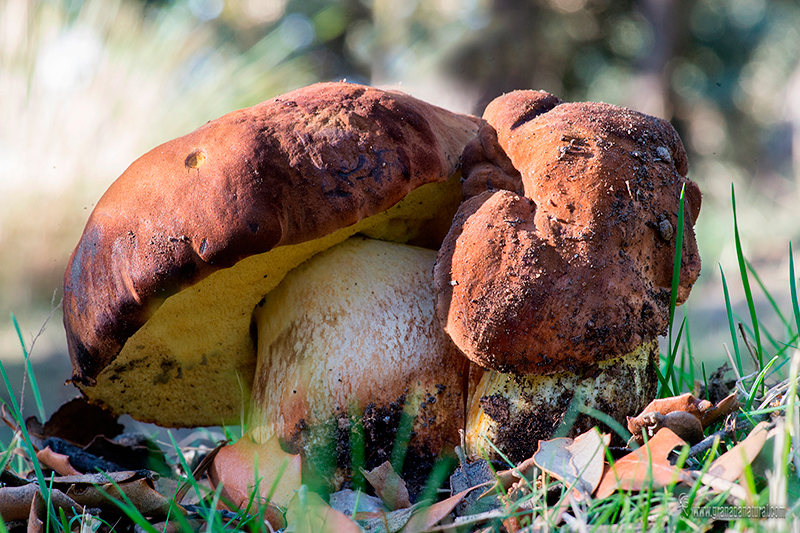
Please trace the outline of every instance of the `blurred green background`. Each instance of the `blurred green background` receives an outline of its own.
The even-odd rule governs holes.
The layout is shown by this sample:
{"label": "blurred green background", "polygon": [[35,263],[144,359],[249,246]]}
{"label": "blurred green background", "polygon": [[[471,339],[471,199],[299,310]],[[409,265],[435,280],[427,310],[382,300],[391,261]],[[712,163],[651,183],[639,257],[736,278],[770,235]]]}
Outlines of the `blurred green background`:
{"label": "blurred green background", "polygon": [[[183,0],[0,0],[0,357],[20,390],[22,350],[8,313],[15,313],[32,356],[50,410],[75,393],[62,383],[70,374],[60,313],[61,275],[93,204],[113,180],[140,154],[221,115],[315,81],[340,80],[392,86],[453,110],[480,114],[490,100],[508,90],[523,88],[545,89],[567,100],[597,100],[627,106],[670,120],[681,134],[690,156],[691,176],[704,191],[704,203],[697,229],[704,265],[703,275],[688,305],[694,355],[710,364],[725,357],[721,342],[729,340],[719,275],[721,265],[730,280],[737,278],[729,188],[735,184],[745,253],[781,305],[788,308],[788,242],[800,235],[798,211],[800,162],[800,4],[793,0]],[[745,316],[739,283],[730,283],[735,307]]]}

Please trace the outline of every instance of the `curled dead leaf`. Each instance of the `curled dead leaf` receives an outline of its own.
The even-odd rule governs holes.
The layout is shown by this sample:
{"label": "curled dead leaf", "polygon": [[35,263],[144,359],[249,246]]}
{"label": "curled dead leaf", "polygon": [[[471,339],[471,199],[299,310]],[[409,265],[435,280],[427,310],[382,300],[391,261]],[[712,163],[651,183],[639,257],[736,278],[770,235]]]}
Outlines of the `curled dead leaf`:
{"label": "curled dead leaf", "polygon": [[647,444],[617,461],[608,467],[596,492],[596,496],[601,499],[607,497],[618,489],[639,491],[649,486],[656,487],[665,487],[677,481],[691,482],[692,478],[687,472],[671,464],[668,459],[669,454],[677,447],[686,445],[685,441],[668,428],[662,428]]}
{"label": "curled dead leaf", "polygon": [[[0,515],[6,522],[24,520],[29,516],[35,496],[40,493],[38,484],[34,483],[30,483],[26,485],[15,487],[0,487]],[[51,500],[56,509],[63,509],[69,517],[81,511],[83,507],[56,488],[51,491]]]}
{"label": "curled dead leaf", "polygon": [[610,442],[610,435],[600,433],[597,428],[593,429],[573,439],[567,438],[558,438],[548,441],[540,441],[537,452],[532,457],[537,466],[568,485],[573,487],[573,494],[577,500],[584,499],[593,493],[602,479],[605,459],[605,450]]}
{"label": "curled dead leaf", "polygon": [[405,482],[394,470],[390,462],[387,461],[369,471],[361,470],[362,474],[374,489],[376,494],[386,505],[391,510],[407,508],[411,506],[409,495]]}
{"label": "curled dead leaf", "polygon": [[741,477],[747,465],[751,464],[763,447],[767,439],[770,427],[770,422],[762,422],[757,425],[753,429],[745,439],[715,460],[708,469],[708,474],[715,477],[724,479],[733,482]]}
{"label": "curled dead leaf", "polygon": [[[647,432],[649,436],[653,435],[662,427],[668,427],[690,442],[699,442],[702,438],[701,431],[738,409],[739,405],[734,393],[713,404],[706,400],[700,400],[690,393],[686,393],[681,395],[654,400],[644,408],[637,417],[628,417],[627,422],[628,429],[631,433],[635,442],[641,445],[644,439],[642,433]],[[683,415],[673,415],[670,423],[664,423],[662,417],[681,412],[688,413],[695,417],[700,423],[701,434],[697,434],[696,426]]]}
{"label": "curled dead leaf", "polygon": [[[209,479],[215,489],[222,484],[222,500],[234,508],[244,508],[248,503],[255,487],[258,486],[258,493],[265,501],[272,491],[271,503],[281,507],[286,507],[295,495],[295,491],[301,486],[301,459],[299,455],[289,454],[283,451],[277,437],[273,436],[262,443],[257,442],[247,433],[233,445],[221,448],[213,460],[208,472]],[[276,528],[283,527],[282,513],[271,507],[271,525]],[[277,479],[277,487],[272,488]]]}
{"label": "curled dead leaf", "polygon": [[80,475],[81,473],[72,466],[67,455],[56,453],[48,446],[36,453],[37,459],[45,466],[62,476],[75,475]]}

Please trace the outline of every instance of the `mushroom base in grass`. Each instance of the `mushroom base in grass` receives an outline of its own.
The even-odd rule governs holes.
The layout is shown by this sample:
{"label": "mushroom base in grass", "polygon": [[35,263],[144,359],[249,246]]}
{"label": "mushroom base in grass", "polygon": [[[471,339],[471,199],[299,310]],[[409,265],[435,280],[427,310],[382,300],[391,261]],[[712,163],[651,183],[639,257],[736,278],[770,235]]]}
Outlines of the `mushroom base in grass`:
{"label": "mushroom base in grass", "polygon": [[483,369],[474,364],[470,372],[470,393],[467,416],[466,444],[468,452],[495,459],[500,459],[490,441],[516,464],[532,456],[540,440],[549,439],[566,424],[564,436],[573,437],[602,422],[584,413],[589,409],[606,414],[624,426],[627,415],[637,413],[655,397],[657,390],[658,341],[643,343],[632,352],[621,357],[600,362],[594,370],[579,376],[569,371],[550,375],[520,375]]}
{"label": "mushroom base in grass", "polygon": [[[452,450],[459,441],[458,430],[464,426],[465,388],[469,363],[441,328],[435,316],[432,270],[436,251],[359,237],[354,237],[297,266],[261,303],[255,313],[258,348],[258,360],[252,398],[253,417],[251,427],[258,428],[262,439],[277,435],[288,451],[302,455],[305,479],[329,481],[321,490],[337,489],[349,477],[352,457],[357,458],[353,466],[374,467],[391,458],[396,438],[399,446],[407,446],[405,477],[411,483],[423,484],[438,453]],[[413,418],[408,436],[397,431],[404,414]],[[351,436],[363,435],[363,443],[359,445]]]}

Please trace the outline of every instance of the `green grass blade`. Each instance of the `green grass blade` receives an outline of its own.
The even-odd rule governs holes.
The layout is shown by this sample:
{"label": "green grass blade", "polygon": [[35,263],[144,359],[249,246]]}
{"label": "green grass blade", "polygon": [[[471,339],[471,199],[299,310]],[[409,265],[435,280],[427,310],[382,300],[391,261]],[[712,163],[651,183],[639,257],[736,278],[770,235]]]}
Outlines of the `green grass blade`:
{"label": "green grass blade", "polygon": [[669,385],[668,381],[662,373],[658,367],[655,367],[656,374],[661,387],[660,392],[656,395],[659,397],[669,397],[674,395]]}
{"label": "green grass blade", "polygon": [[53,509],[50,494],[48,490],[48,486],[39,462],[36,458],[36,452],[27,429],[25,425],[23,417],[17,402],[6,371],[2,361],[0,361],[0,372],[8,392],[11,403],[12,411],[12,415],[19,426],[25,445],[26,450],[33,466],[40,491],[46,502],[48,507],[48,514],[53,517],[56,516]]}
{"label": "green grass blade", "polygon": [[758,322],[752,292],[750,286],[749,278],[742,249],[738,226],[734,187],[732,183],[731,187],[732,207],[734,222],[734,236],[737,258],[743,287],[750,315],[755,340],[759,369],[763,368],[763,349],[761,345],[761,341]]}
{"label": "green grass blade", "polygon": [[684,375],[684,370],[682,367],[682,380],[685,375],[688,375],[687,381],[688,390],[693,390],[695,379],[695,363],[693,355],[694,353],[691,338],[692,340],[690,325],[691,321],[688,316],[688,307],[685,303],[684,308],[684,315],[686,318],[685,348],[683,352],[687,358],[686,367],[688,369]]}
{"label": "green grass blade", "polygon": [[759,387],[761,387],[768,373],[771,368],[779,358],[776,356],[771,359],[763,369],[759,372],[746,401],[745,406],[745,410],[749,410],[751,407],[757,393]]}
{"label": "green grass blade", "polygon": [[[675,353],[673,349],[673,326],[675,310],[677,305],[678,292],[680,280],[680,275],[682,260],[682,254],[684,227],[684,208],[685,184],[684,184],[679,195],[678,216],[677,226],[675,232],[676,239],[674,253],[670,303],[669,307],[668,340],[669,351],[668,355],[667,370],[665,375],[661,376],[659,371],[659,377],[662,384],[662,389],[659,395],[663,397],[664,394],[671,395],[673,390],[677,390],[677,382],[675,378],[673,370]],[[666,381],[672,381],[672,388],[664,385]]]}
{"label": "green grass blade", "polygon": [[404,464],[414,422],[416,417],[410,409],[410,405],[414,403],[413,401],[406,404],[401,416],[396,433],[395,441],[392,450],[390,462],[396,473],[401,474]]}
{"label": "green grass blade", "polygon": [[26,364],[26,373],[31,384],[31,388],[41,421],[43,423],[47,421],[44,410],[40,392],[37,384],[30,359],[30,355],[25,345],[23,336],[15,315],[11,312],[10,316],[18,337],[24,356]]}
{"label": "green grass blade", "polygon": [[792,335],[792,330],[791,325],[785,316],[774,298],[768,290],[754,268],[751,263],[746,261],[746,266],[749,272],[753,277],[767,299],[773,309],[787,330],[790,336]]}
{"label": "green grass blade", "polygon": [[[684,317],[675,342],[671,347],[671,351],[667,354],[666,361],[667,365],[664,372],[664,379],[671,382],[671,388],[676,394],[680,391],[678,381],[675,375],[675,368],[674,363],[677,356],[679,345],[686,322],[686,318]],[[671,392],[668,396],[672,395]]]}
{"label": "green grass blade", "polygon": [[727,314],[728,321],[737,368],[739,375],[743,375],[743,370],[734,321],[734,316],[732,310],[729,292],[724,272],[721,265],[719,266],[722,282]]}
{"label": "green grass blade", "polygon": [[669,315],[670,341],[675,309],[677,305],[678,290],[680,281],[680,276],[682,260],[682,252],[684,228],[684,206],[685,184],[681,188],[679,200],[677,229],[676,227],[675,234],[676,239],[674,256]]}
{"label": "green grass blade", "polygon": [[790,241],[789,246],[789,254],[790,284],[792,303],[792,307],[798,334],[800,334],[800,305],[798,301],[795,270],[794,267],[792,245]]}

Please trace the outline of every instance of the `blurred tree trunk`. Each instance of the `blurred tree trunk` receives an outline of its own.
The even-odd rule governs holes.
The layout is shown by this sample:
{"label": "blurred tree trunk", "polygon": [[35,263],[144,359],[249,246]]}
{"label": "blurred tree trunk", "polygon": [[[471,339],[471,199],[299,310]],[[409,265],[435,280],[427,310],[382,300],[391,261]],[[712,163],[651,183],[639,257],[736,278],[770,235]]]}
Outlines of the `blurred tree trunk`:
{"label": "blurred tree trunk", "polygon": [[649,51],[636,64],[636,74],[630,93],[629,106],[645,113],[663,118],[670,119],[673,113],[673,100],[671,96],[669,62],[674,52],[679,30],[677,7],[677,0],[639,0],[636,8],[652,30],[652,44]]}
{"label": "blurred tree trunk", "polygon": [[539,17],[542,10],[538,2],[513,0],[494,0],[491,10],[491,21],[489,25],[476,33],[472,41],[461,49],[451,64],[451,74],[462,82],[472,84],[478,96],[473,112],[480,116],[488,103],[501,94],[517,89],[527,89],[531,88],[538,61],[539,50],[546,45],[537,33]]}

